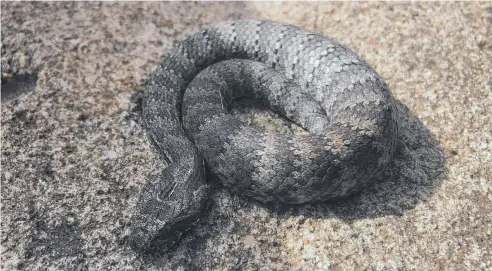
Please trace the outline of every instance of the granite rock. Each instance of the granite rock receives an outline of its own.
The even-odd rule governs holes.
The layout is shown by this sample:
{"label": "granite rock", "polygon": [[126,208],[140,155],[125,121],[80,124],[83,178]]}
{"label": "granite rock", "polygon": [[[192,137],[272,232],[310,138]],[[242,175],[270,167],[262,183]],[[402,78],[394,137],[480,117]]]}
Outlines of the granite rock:
{"label": "granite rock", "polygon": [[[492,44],[489,38],[492,21],[492,6],[488,3],[432,3],[410,4],[382,3],[99,3],[24,3],[2,2],[1,26],[2,36],[2,97],[6,89],[16,94],[2,100],[1,193],[1,268],[8,270],[139,270],[237,269],[246,270],[357,270],[364,269],[387,270],[492,269],[492,127],[490,123],[492,103]],[[136,201],[143,184],[165,166],[150,145],[141,124],[138,97],[140,85],[174,43],[204,27],[231,18],[254,18],[275,20],[297,25],[332,37],[361,55],[383,77],[399,102],[401,130],[396,158],[376,184],[344,201],[291,207],[259,204],[230,194],[213,180],[214,192],[207,214],[172,252],[153,255],[138,254],[131,250],[127,241]],[[247,110],[237,113],[254,124],[272,129],[286,129],[284,123],[269,112]],[[34,86],[27,78],[36,78]]]}

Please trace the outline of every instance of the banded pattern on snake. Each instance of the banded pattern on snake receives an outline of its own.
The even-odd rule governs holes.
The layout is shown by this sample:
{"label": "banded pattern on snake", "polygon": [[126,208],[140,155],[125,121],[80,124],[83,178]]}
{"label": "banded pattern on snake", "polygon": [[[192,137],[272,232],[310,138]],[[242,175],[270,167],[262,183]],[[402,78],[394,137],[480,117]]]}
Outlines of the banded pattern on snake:
{"label": "banded pattern on snake", "polygon": [[[290,25],[268,21],[246,20],[225,22],[195,34],[182,42],[169,53],[144,85],[143,120],[149,136],[168,166],[143,188],[134,218],[130,240],[132,246],[138,251],[165,250],[177,242],[182,234],[202,215],[207,205],[209,190],[205,177],[205,167],[218,177],[225,188],[258,201],[297,204],[342,198],[358,191],[377,177],[393,156],[397,138],[396,110],[388,87],[377,73],[359,56],[330,38]],[[231,115],[229,110],[233,101],[246,97],[266,105],[273,111],[303,128],[308,133],[292,134],[261,130],[250,126]]]}

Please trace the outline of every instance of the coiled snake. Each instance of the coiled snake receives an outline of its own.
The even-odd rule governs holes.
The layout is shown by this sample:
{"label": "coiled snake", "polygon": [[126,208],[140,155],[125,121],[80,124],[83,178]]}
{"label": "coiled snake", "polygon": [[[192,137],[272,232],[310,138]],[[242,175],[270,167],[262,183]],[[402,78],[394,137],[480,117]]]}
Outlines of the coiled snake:
{"label": "coiled snake", "polygon": [[[377,176],[391,159],[396,146],[397,126],[393,99],[387,86],[377,73],[363,60],[353,52],[331,39],[294,26],[273,22],[252,20],[225,22],[200,32],[183,41],[171,51],[144,85],[143,116],[145,127],[151,139],[169,166],[143,187],[133,222],[130,243],[138,251],[148,251],[154,249],[165,250],[177,242],[180,237],[204,212],[209,196],[209,190],[205,177],[205,166],[218,177],[226,189],[261,202],[274,202],[297,204],[341,198],[358,191]],[[232,102],[244,96],[267,105],[275,112],[305,129],[307,134],[292,134],[267,131],[252,127],[234,117],[229,111]]]}

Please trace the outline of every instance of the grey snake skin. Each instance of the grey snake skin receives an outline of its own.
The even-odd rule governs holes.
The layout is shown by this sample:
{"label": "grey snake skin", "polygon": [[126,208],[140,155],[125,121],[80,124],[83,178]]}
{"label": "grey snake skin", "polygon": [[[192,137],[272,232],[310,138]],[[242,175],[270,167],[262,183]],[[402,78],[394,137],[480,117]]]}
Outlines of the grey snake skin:
{"label": "grey snake skin", "polygon": [[[191,36],[173,48],[144,85],[143,120],[149,136],[168,166],[143,188],[133,220],[130,243],[135,250],[145,252],[158,250],[163,251],[174,245],[185,231],[191,228],[205,211],[210,190],[206,180],[206,169],[217,176],[224,187],[235,193],[266,203],[298,204],[342,198],[358,191],[377,177],[393,156],[397,139],[397,121],[393,99],[387,86],[377,73],[359,56],[330,38],[293,26],[275,22],[250,20],[224,22]],[[294,134],[265,131],[240,121],[229,112],[232,102],[242,98],[249,98],[266,105],[273,111],[304,129],[308,133]]]}

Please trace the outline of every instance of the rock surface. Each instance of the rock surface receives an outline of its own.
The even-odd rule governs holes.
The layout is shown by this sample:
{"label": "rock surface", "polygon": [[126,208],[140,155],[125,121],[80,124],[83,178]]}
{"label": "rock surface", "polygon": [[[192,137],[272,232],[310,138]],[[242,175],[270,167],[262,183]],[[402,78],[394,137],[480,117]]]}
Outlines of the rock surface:
{"label": "rock surface", "polygon": [[[352,3],[24,3],[2,2],[2,75],[1,268],[9,270],[98,270],[261,269],[328,270],[393,269],[413,270],[492,269],[492,128],[490,123],[492,103],[492,45],[491,41],[492,7],[489,3],[434,3],[418,4]],[[331,36],[366,59],[385,80],[400,103],[401,128],[397,157],[378,182],[352,198],[339,202],[292,207],[266,206],[242,199],[217,186],[208,213],[171,254],[138,255],[129,248],[127,239],[136,201],[144,182],[165,166],[152,149],[141,126],[137,96],[141,80],[147,77],[171,45],[203,27],[229,18],[257,18],[283,21]],[[249,112],[246,116],[254,124],[275,129],[279,121],[267,113]],[[24,78],[37,78],[35,86]]]}

